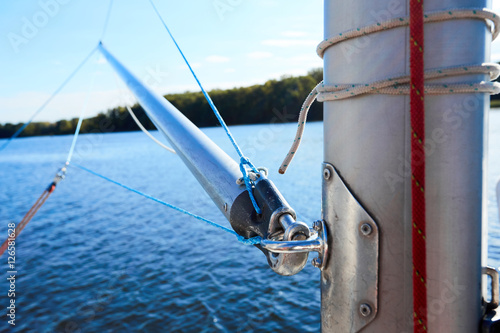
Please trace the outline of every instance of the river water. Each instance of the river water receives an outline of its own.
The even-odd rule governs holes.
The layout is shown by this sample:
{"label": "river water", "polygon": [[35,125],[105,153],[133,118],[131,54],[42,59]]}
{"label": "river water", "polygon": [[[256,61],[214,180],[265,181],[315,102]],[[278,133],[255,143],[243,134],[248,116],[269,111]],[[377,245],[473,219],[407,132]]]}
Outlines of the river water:
{"label": "river water", "polygon": [[[70,168],[67,176],[16,242],[16,331],[35,332],[296,332],[318,332],[320,327],[319,271],[308,264],[302,272],[292,277],[278,276],[269,269],[263,255],[257,249],[237,243],[234,237],[116,186],[75,168]],[[82,135],[79,140],[74,161],[123,183],[222,224],[229,225],[178,158],[155,145],[142,132]],[[234,126],[232,131],[246,153],[256,165],[268,167],[273,180],[303,221],[310,222],[321,216],[322,123],[309,123],[301,148],[285,177],[278,175],[277,169],[291,142],[296,128],[295,124]],[[71,142],[72,136],[20,138],[0,155],[0,210],[0,234],[7,235],[7,222],[19,222],[64,161]],[[500,112],[491,112],[489,160],[489,265],[500,266],[500,227],[494,191],[494,180],[500,179]],[[221,128],[205,128],[207,135],[228,152],[233,151]],[[3,271],[0,286],[0,307],[8,305],[7,264]],[[8,331],[7,317],[1,316],[0,331]]]}

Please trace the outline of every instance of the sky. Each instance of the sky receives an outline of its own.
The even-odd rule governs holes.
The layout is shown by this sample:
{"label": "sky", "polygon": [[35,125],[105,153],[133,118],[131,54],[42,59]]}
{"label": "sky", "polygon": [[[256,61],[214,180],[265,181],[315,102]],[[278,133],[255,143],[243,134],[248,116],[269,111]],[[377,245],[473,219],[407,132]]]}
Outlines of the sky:
{"label": "sky", "polygon": [[[186,1],[156,0],[155,3],[206,89],[227,88],[252,85],[285,75],[301,75],[314,68],[322,67],[322,60],[316,55],[315,47],[323,37],[323,0],[296,1],[276,0],[196,0]],[[0,1],[0,123],[26,121],[55,90],[95,46],[103,33],[110,0],[23,0],[25,1]],[[148,0],[115,0],[102,42],[125,66],[157,92],[164,94],[198,90],[197,85],[155,13]],[[34,121],[53,121],[78,117],[84,104],[88,101],[86,115],[91,116],[115,106],[134,102],[103,58],[97,52],[38,117]],[[492,60],[500,62],[500,38],[492,44]],[[493,9],[500,11],[500,0],[493,0]]]}
{"label": "sky", "polygon": [[[323,62],[315,54],[315,46],[322,37],[323,19],[322,0],[296,1],[252,0],[155,1],[155,3],[206,89],[253,85],[287,74],[300,75],[311,69],[321,67]],[[109,0],[25,0],[0,2],[0,107],[0,123],[26,121],[33,113],[57,88],[98,42],[103,31]],[[148,0],[115,0],[103,40],[107,48],[133,73],[155,90],[163,94],[198,90],[196,83],[150,4]],[[98,52],[34,121],[52,121],[77,117],[89,91],[87,116],[111,107],[125,104],[122,92],[124,87]]]}

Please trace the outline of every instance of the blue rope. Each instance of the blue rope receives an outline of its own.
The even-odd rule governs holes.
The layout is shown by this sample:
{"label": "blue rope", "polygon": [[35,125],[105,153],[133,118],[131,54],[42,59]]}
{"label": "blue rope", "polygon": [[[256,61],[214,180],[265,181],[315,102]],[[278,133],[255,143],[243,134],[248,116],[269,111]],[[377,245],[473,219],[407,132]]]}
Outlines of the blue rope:
{"label": "blue rope", "polygon": [[105,19],[105,20],[102,33],[100,39],[100,41],[102,41],[107,31],[107,29],[110,17],[113,4],[113,0],[110,0],[109,5]]}
{"label": "blue rope", "polygon": [[[4,150],[11,142],[13,140],[19,136],[24,130],[33,120],[52,100],[66,85],[83,66],[97,49],[98,44],[85,58],[76,68],[54,92],[36,111],[31,117],[28,122],[24,124],[0,147],[0,151]],[[113,0],[110,1],[106,16],[103,29],[100,40],[101,41],[106,33],[113,4]]]}
{"label": "blue rope", "polygon": [[53,93],[36,111],[31,117],[28,122],[24,124],[0,147],[0,151],[4,150],[11,142],[13,140],[20,135],[23,131],[33,120],[52,100],[66,85],[83,66],[93,54],[97,50],[97,46],[92,49],[92,50],[85,58],[76,68]]}
{"label": "blue rope", "polygon": [[249,177],[247,170],[244,165],[247,164],[252,166],[248,158],[244,157],[241,157],[240,162],[240,169],[243,175],[243,177],[245,184],[247,190],[250,195],[249,196],[255,209],[258,214],[261,214],[261,210],[253,194],[252,187],[252,181]]}
{"label": "blue rope", "polygon": [[251,245],[260,244],[261,240],[259,236],[247,239],[242,236],[238,235],[235,231],[204,218],[200,216],[194,214],[183,209],[163,201],[152,196],[135,189],[111,179],[105,176],[100,174],[80,165],[73,163],[72,165],[80,169],[126,189],[170,208],[195,218],[208,224],[219,229],[229,233],[237,237],[238,241],[246,245]]}
{"label": "blue rope", "polygon": [[202,85],[190,64],[171,32],[152,0],[149,0],[155,12],[170,36],[175,45],[188,67],[200,88],[207,101],[235,149],[240,157],[240,169],[242,173],[245,184],[253,205],[257,213],[261,215],[261,210],[256,201],[253,194],[252,187],[253,183],[249,177],[245,165],[247,165],[254,173],[259,174],[257,169],[243,153],[241,149],[234,138],[225,122],[211,98]]}

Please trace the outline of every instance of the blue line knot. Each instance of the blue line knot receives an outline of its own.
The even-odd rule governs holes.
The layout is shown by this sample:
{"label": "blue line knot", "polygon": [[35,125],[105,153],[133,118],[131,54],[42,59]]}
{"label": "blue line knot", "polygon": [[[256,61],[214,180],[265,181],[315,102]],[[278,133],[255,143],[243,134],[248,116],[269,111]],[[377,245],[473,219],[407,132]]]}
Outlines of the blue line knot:
{"label": "blue line knot", "polygon": [[242,156],[240,160],[240,170],[242,173],[246,188],[253,205],[255,210],[256,210],[257,214],[261,214],[262,212],[253,194],[253,187],[254,183],[253,182],[250,178],[248,174],[248,170],[246,169],[245,164],[249,165],[252,170],[253,171],[257,173],[259,173],[258,172],[255,167],[251,163],[248,158]]}
{"label": "blue line knot", "polygon": [[259,236],[253,237],[248,239],[242,236],[238,235],[237,237],[238,241],[245,245],[257,245],[261,243],[262,238]]}

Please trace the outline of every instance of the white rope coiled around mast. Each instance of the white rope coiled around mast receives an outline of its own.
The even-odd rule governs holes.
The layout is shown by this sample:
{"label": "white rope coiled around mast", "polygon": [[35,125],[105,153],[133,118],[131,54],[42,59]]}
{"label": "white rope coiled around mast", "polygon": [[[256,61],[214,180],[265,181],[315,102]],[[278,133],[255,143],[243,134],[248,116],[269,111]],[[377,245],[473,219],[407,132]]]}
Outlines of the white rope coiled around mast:
{"label": "white rope coiled around mast", "polygon": [[[377,94],[408,95],[410,90],[410,76],[405,74],[386,78],[369,83],[345,84],[339,84],[325,85],[322,80],[305,99],[300,111],[296,136],[290,149],[279,169],[279,173],[284,174],[291,162],[300,145],[304,130],[308,112],[315,99],[320,102],[344,99],[366,94]],[[428,23],[459,19],[479,19],[485,21],[492,31],[492,40],[496,38],[500,31],[500,19],[498,15],[489,9],[481,8],[471,8],[467,9],[460,8],[426,13],[423,22]],[[373,33],[409,25],[409,17],[399,17],[382,22],[378,22],[367,26],[348,30],[326,39],[317,46],[317,53],[322,59],[326,50],[330,47],[341,42]],[[435,84],[425,84],[425,93],[431,95],[466,93],[479,93],[498,94],[500,90],[500,84],[493,82],[486,82],[445,83]],[[485,63],[481,64],[470,64],[427,70],[425,74],[425,80],[437,79],[452,76],[471,74],[489,74],[491,80],[495,80],[500,74],[500,65],[493,63]]]}

